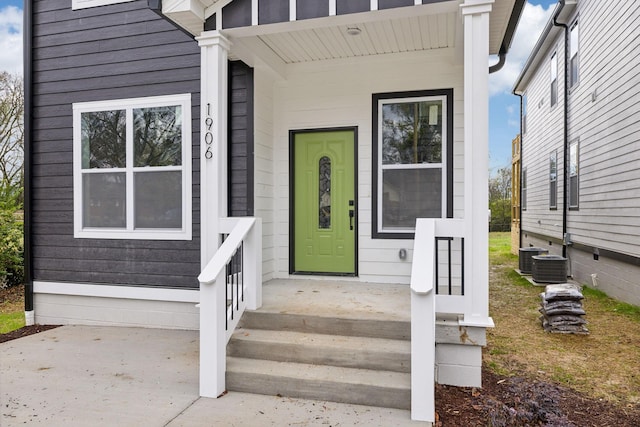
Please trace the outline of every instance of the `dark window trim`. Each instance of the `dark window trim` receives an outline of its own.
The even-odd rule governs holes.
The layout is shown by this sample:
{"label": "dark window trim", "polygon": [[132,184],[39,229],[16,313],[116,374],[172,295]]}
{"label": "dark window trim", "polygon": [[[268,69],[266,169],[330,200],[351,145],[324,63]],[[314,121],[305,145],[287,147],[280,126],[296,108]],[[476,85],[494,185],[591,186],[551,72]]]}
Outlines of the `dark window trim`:
{"label": "dark window trim", "polygon": [[[549,210],[557,210],[558,182],[558,157],[557,150],[553,149],[550,156],[550,162],[553,155],[555,158],[555,178],[552,179],[551,170],[551,164],[549,164]],[[554,199],[556,204],[552,204],[551,189],[551,185],[555,185],[553,201]]]}
{"label": "dark window trim", "polygon": [[520,187],[521,193],[521,210],[526,212],[527,208],[527,191],[528,187],[527,182],[527,167],[523,167],[521,171],[522,178],[521,179],[521,189]]}
{"label": "dark window trim", "polygon": [[404,98],[404,99],[437,96],[446,96],[447,132],[446,148],[447,156],[443,161],[446,166],[446,218],[453,218],[453,121],[454,117],[453,112],[453,88],[450,89],[424,90],[400,92],[377,93],[372,95],[372,203],[371,207],[372,217],[371,230],[373,239],[415,239],[415,233],[411,232],[398,233],[382,232],[377,230],[378,216],[378,118],[379,113],[378,108],[378,101],[387,99]]}
{"label": "dark window trim", "polygon": [[[580,190],[579,192],[580,184],[580,149],[579,138],[569,143],[569,154],[568,165],[569,169],[567,173],[568,185],[568,196],[567,201],[570,211],[578,211],[580,203]],[[571,204],[571,172],[570,168],[571,164],[571,146],[575,144],[576,146],[576,166],[577,172],[575,176],[577,181],[576,186],[576,204],[574,205]]]}
{"label": "dark window trim", "polygon": [[[359,273],[359,235],[358,230],[359,206],[358,183],[358,126],[344,126],[342,127],[314,128],[308,129],[295,129],[289,130],[289,236],[289,272],[292,276],[296,274],[307,275],[357,277]],[[296,134],[323,132],[331,132],[334,131],[354,131],[354,204],[355,214],[354,247],[355,252],[354,257],[354,273],[303,272],[295,270],[295,228],[294,224],[295,214],[295,205],[294,201],[295,187],[294,174],[295,160],[295,149],[294,138]]]}

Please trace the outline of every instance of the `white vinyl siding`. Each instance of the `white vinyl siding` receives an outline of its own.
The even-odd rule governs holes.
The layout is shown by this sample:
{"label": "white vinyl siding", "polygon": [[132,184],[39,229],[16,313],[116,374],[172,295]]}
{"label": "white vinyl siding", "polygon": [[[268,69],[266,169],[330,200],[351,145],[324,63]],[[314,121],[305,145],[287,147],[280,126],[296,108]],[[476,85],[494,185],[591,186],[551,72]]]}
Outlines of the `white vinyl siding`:
{"label": "white vinyl siding", "polygon": [[191,240],[191,94],[179,95],[79,103],[73,104],[74,166],[74,237],[81,238],[176,240]]}
{"label": "white vinyl siding", "polygon": [[[410,275],[413,243],[405,239],[372,239],[372,128],[372,94],[377,93],[453,88],[453,178],[453,199],[454,217],[463,218],[463,212],[463,68],[450,65],[456,63],[452,50],[450,59],[441,52],[425,52],[357,58],[340,61],[317,62],[290,66],[287,79],[274,84],[274,157],[275,201],[274,205],[275,235],[276,277],[288,277],[289,265],[289,159],[288,132],[292,130],[357,126],[358,173],[357,177],[358,205],[358,276],[361,281],[408,283]],[[401,260],[398,255],[400,249],[407,249],[407,260]],[[430,70],[427,79],[424,69]]]}
{"label": "white vinyl siding", "polygon": [[[637,212],[640,201],[640,119],[638,104],[640,97],[640,79],[635,62],[621,59],[640,57],[640,42],[635,31],[640,25],[640,11],[635,0],[624,0],[615,4],[589,0],[579,3],[579,84],[573,87],[569,101],[568,122],[569,143],[575,142],[579,136],[579,210],[569,211],[567,226],[574,242],[640,257],[640,217]],[[549,72],[546,63],[542,62],[525,89],[529,99],[527,133],[523,140],[523,167],[529,165],[529,204],[527,212],[522,219],[522,229],[544,235],[562,238],[554,224],[561,224],[560,207],[555,213],[548,210],[546,192],[548,180],[545,172],[543,181],[534,177],[532,165],[543,164],[550,149],[561,149],[563,123],[561,114],[545,113],[536,107],[544,84],[544,96],[548,96]],[[563,154],[559,151],[558,174],[560,178],[558,189],[558,203],[562,203]],[[554,46],[562,47],[561,38],[552,41]],[[544,191],[544,197],[537,197],[538,188]],[[564,58],[562,51],[558,49],[558,58]],[[544,208],[544,212],[536,210],[538,205]],[[558,138],[553,146],[552,138]]]}

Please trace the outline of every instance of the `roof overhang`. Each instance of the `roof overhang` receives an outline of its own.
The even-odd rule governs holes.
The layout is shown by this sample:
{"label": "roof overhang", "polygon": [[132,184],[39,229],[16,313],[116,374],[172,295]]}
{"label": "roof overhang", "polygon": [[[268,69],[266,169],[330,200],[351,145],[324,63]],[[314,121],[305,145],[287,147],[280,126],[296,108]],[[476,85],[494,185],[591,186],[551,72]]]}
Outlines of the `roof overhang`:
{"label": "roof overhang", "polygon": [[[454,49],[461,55],[463,40],[463,21],[460,15],[460,7],[464,0],[437,0],[424,4],[341,15],[225,29],[220,30],[233,44],[231,55],[243,60],[250,56],[260,56],[274,67],[281,68],[288,64],[340,58],[420,51]],[[194,36],[199,36],[204,30],[206,20],[215,15],[217,29],[221,28],[223,8],[234,0],[162,0],[162,14]],[[490,15],[489,54],[506,53],[526,0],[494,0]],[[348,28],[357,28],[361,33],[356,36],[348,35]],[[252,4],[252,14],[258,13],[255,0]],[[257,22],[257,17],[253,16],[252,22]]]}
{"label": "roof overhang", "polygon": [[558,3],[526,62],[512,89],[512,93],[520,95],[524,93],[531,79],[540,65],[548,55],[558,37],[563,32],[563,27],[554,25],[554,21],[567,24],[569,19],[574,12],[577,6],[577,0],[566,0],[563,6],[562,2]]}

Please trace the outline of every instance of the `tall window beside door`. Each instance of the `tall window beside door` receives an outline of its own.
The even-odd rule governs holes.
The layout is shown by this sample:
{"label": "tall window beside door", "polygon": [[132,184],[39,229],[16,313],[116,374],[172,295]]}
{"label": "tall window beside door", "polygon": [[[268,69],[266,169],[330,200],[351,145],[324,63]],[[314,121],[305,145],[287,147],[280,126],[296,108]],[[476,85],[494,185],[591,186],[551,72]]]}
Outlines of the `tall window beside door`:
{"label": "tall window beside door", "polygon": [[451,126],[452,90],[373,94],[374,125],[373,154],[373,217],[372,234],[374,238],[412,238],[417,218],[439,218],[451,216],[450,177],[452,158]]}

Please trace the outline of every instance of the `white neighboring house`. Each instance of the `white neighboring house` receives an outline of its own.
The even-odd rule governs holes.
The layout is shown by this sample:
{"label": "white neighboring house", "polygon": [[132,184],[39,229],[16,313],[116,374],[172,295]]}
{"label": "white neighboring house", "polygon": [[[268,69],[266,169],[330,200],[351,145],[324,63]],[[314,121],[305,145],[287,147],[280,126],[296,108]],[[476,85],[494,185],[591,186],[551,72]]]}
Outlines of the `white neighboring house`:
{"label": "white neighboring house", "polygon": [[640,10],[635,0],[626,0],[614,3],[595,0],[573,0],[559,3],[512,90],[522,97],[522,142],[521,247],[536,246],[549,249],[550,253],[566,256],[569,261],[569,273],[575,280],[598,288],[616,298],[636,305],[640,304],[640,170],[640,76],[637,59],[640,52]]}

